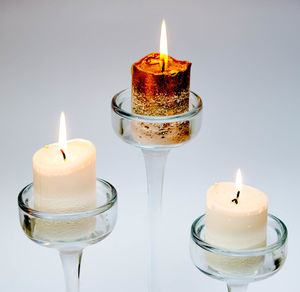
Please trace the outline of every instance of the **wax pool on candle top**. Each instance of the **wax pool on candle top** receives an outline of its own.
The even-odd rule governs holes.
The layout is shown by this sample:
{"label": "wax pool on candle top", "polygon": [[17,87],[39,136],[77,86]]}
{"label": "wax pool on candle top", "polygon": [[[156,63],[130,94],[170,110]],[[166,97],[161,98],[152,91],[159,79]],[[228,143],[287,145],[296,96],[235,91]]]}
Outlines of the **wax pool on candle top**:
{"label": "wax pool on candle top", "polygon": [[206,210],[205,237],[206,241],[216,246],[231,249],[250,249],[264,247],[266,243],[266,228],[267,222],[268,200],[267,196],[261,191],[247,185],[243,185],[237,204],[231,201],[236,197],[237,190],[234,183],[230,182],[222,182],[214,185],[207,191]]}
{"label": "wax pool on candle top", "polygon": [[34,205],[35,209],[46,212],[59,213],[68,213],[81,211],[90,209],[95,207],[96,201],[96,169],[95,165],[96,155],[96,151],[94,145],[89,141],[81,139],[74,139],[67,142],[66,160],[65,161],[57,143],[46,146],[42,148],[35,153],[33,158],[34,180]]}

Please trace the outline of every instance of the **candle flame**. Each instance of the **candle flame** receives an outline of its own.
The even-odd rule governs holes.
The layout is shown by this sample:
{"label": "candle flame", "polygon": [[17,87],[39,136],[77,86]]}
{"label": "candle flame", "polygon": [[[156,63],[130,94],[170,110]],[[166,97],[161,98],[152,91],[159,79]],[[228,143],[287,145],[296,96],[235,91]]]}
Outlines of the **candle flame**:
{"label": "candle flame", "polygon": [[167,41],[167,37],[166,24],[165,19],[163,19],[161,27],[160,45],[160,59],[163,60],[167,65],[168,57],[168,52]]}
{"label": "candle flame", "polygon": [[242,183],[242,176],[241,171],[239,168],[236,175],[236,178],[235,187],[237,191],[241,191],[242,189],[243,184]]}
{"label": "candle flame", "polygon": [[59,149],[63,151],[65,154],[67,151],[67,141],[66,124],[65,116],[64,112],[61,112],[60,119],[59,136],[59,140],[58,145]]}

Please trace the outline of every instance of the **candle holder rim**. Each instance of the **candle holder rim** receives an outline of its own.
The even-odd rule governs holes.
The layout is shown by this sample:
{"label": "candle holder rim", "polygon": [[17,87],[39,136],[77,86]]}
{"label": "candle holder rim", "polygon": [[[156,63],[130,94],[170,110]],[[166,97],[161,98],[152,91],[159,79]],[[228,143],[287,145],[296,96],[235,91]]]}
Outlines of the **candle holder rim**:
{"label": "candle holder rim", "polygon": [[23,194],[28,191],[33,187],[33,182],[24,187],[20,192],[18,196],[18,206],[27,214],[34,217],[43,219],[56,220],[58,221],[63,220],[73,220],[86,218],[93,217],[100,214],[105,212],[115,205],[117,201],[117,192],[114,186],[108,182],[100,178],[96,178],[96,182],[100,183],[106,186],[111,191],[112,197],[105,204],[92,209],[87,210],[78,212],[66,213],[53,213],[36,210],[32,208],[27,207],[27,206],[23,199]]}
{"label": "candle holder rim", "polygon": [[[204,214],[197,218],[193,223],[191,227],[191,236],[194,242],[200,247],[204,249],[209,252],[226,256],[235,257],[254,257],[261,256],[274,251],[282,247],[287,241],[288,235],[288,231],[286,225],[280,219],[273,215],[269,213],[268,215],[268,219],[274,220],[282,232],[281,236],[275,242],[270,244],[265,247],[256,249],[240,250],[221,248],[217,246],[211,244],[200,238],[195,230],[196,230],[196,226],[199,222],[205,218],[206,214]],[[277,232],[278,235],[278,231]]]}
{"label": "candle holder rim", "polygon": [[131,89],[127,88],[123,90],[114,95],[112,99],[111,106],[113,111],[118,115],[125,119],[135,121],[150,123],[167,123],[185,121],[190,119],[200,113],[200,112],[203,108],[203,103],[201,97],[196,94],[195,92],[191,91],[189,92],[197,99],[198,103],[195,107],[187,112],[180,114],[176,115],[164,116],[150,116],[135,114],[127,111],[121,108],[118,104],[117,100],[119,96],[127,91],[128,93]]}

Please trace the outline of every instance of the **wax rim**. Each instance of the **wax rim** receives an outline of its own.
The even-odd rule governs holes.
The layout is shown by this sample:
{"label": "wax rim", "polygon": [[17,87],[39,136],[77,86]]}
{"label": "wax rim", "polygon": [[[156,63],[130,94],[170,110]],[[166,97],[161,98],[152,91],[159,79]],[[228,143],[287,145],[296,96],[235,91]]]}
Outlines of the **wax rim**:
{"label": "wax rim", "polygon": [[[261,213],[268,209],[268,198],[266,194],[260,190],[248,185],[243,185],[243,188],[248,188],[248,190],[250,190],[254,191],[261,195],[259,195],[262,200],[262,204],[261,206],[253,205],[252,207],[248,208],[242,208],[244,207],[242,204],[240,208],[238,203],[237,205],[233,202],[229,201],[228,205],[221,204],[221,202],[217,200],[211,199],[213,198],[211,197],[216,198],[216,191],[212,190],[223,184],[229,186],[229,184],[234,186],[234,182],[219,182],[210,187],[207,192],[206,203],[206,208],[211,210],[218,209],[233,216],[239,216],[242,214],[252,215]],[[243,200],[242,195],[242,190],[241,192],[239,202],[240,204]],[[232,194],[232,200],[235,197],[234,192]],[[225,195],[229,197],[227,194]],[[232,208],[231,206],[232,203]]]}

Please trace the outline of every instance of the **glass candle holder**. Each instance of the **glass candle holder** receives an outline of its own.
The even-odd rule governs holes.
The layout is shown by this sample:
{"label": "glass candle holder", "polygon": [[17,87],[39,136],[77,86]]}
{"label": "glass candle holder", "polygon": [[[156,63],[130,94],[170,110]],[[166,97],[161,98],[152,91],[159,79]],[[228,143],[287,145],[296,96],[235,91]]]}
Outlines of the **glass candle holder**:
{"label": "glass candle holder", "polygon": [[212,245],[205,241],[205,214],[194,221],[191,228],[190,252],[193,262],[198,269],[205,274],[213,278],[227,282],[228,291],[237,292],[246,291],[249,283],[255,281],[261,280],[269,277],[280,270],[284,263],[287,255],[287,242],[288,232],[284,223],[279,219],[269,213],[267,225],[267,243],[265,247],[257,249],[243,250],[235,250],[225,249]]}
{"label": "glass candle holder", "polygon": [[117,193],[114,187],[110,183],[98,178],[96,180],[96,205],[94,209],[72,213],[48,213],[39,211],[34,209],[34,188],[32,183],[26,186],[20,193],[18,197],[19,215],[20,224],[27,237],[36,243],[43,246],[58,249],[62,262],[65,276],[66,288],[66,292],[79,292],[79,286],[80,264],[83,249],[102,240],[111,233],[115,225],[117,217]]}
{"label": "glass candle holder", "polygon": [[130,89],[125,89],[114,96],[112,100],[112,125],[115,132],[123,141],[142,150],[145,162],[147,178],[148,198],[149,250],[148,291],[159,291],[158,283],[159,276],[158,271],[159,259],[158,252],[160,219],[163,183],[165,166],[168,154],[171,149],[181,146],[192,140],[197,134],[201,128],[203,103],[200,97],[193,92],[190,92],[189,99],[189,111],[181,114],[169,116],[149,116],[134,114],[131,109],[131,93]]}

